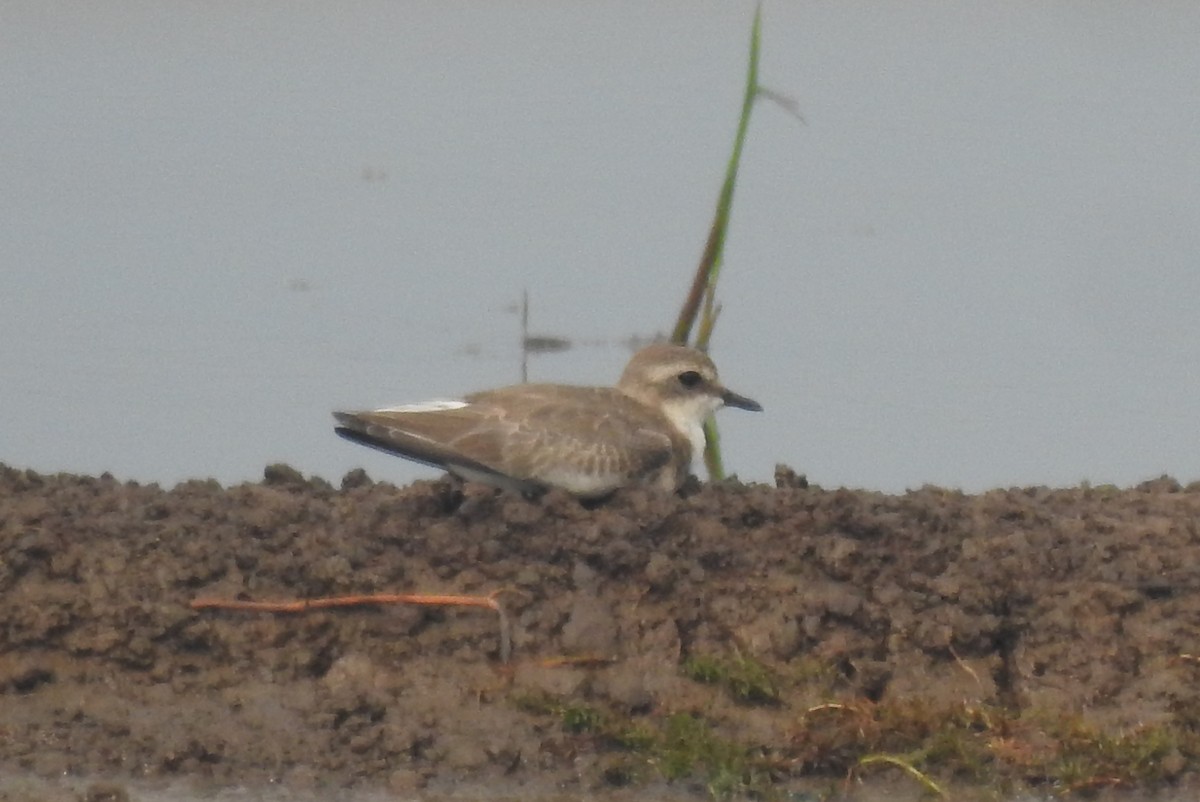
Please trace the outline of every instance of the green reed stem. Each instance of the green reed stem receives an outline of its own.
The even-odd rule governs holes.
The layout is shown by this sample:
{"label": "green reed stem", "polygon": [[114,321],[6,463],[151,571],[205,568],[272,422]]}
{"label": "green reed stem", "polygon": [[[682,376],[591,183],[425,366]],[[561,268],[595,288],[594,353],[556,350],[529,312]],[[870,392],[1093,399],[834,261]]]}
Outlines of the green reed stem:
{"label": "green reed stem", "polygon": [[[732,205],[738,169],[754,102],[760,91],[758,78],[761,20],[761,4],[756,10],[752,27],[746,87],[736,137],[707,241],[690,289],[681,309],[670,340],[678,344],[687,344],[697,317],[701,317],[698,335],[694,347],[707,352],[720,307],[715,301],[715,290],[723,259],[723,251]],[[719,445],[719,436],[714,419],[705,422],[706,443],[705,460],[710,479],[718,480],[724,477]]]}

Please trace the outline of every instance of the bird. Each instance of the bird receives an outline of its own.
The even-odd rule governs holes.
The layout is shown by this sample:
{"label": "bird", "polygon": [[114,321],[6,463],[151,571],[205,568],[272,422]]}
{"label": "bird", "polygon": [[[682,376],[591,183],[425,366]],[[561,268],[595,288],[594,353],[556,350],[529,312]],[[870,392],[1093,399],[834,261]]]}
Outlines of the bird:
{"label": "bird", "polygon": [[688,478],[693,459],[703,452],[706,442],[702,424],[718,409],[725,406],[761,412],[761,404],[723,386],[713,362],[704,352],[690,347],[660,343],[643,347],[632,356],[615,387],[528,383],[477,392],[456,400],[439,400],[361,411],[334,411],[336,433],[347,440],[446,471],[465,480],[485,483],[530,497],[556,486],[581,499],[600,499],[627,485],[644,485],[675,493]]}

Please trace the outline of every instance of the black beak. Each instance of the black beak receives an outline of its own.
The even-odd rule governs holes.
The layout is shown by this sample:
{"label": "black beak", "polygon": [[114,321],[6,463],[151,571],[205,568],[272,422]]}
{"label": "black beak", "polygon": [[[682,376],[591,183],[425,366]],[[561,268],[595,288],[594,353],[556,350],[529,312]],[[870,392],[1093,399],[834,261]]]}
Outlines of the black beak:
{"label": "black beak", "polygon": [[721,398],[725,406],[733,407],[751,411],[762,411],[763,407],[758,402],[727,389],[723,391]]}

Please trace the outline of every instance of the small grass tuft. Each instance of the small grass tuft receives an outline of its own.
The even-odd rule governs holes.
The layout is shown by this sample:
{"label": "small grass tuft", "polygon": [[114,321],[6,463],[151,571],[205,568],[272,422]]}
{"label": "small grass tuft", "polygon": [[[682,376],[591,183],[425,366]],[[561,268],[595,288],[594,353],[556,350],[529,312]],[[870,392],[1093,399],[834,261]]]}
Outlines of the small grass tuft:
{"label": "small grass tuft", "polygon": [[778,705],[780,701],[779,681],[766,664],[735,651],[731,658],[725,659],[709,655],[694,655],[685,660],[682,667],[683,675],[698,683],[722,686],[735,702],[746,705]]}
{"label": "small grass tuft", "polygon": [[595,733],[601,731],[604,721],[601,712],[595,708],[579,705],[565,706],[560,713],[564,728],[569,732],[578,733]]}

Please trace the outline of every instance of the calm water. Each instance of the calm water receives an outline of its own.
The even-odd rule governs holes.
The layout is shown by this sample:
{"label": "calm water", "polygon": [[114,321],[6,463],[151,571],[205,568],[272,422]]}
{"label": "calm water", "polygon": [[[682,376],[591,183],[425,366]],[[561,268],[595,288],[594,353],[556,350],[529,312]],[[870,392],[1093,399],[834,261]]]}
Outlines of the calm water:
{"label": "calm water", "polygon": [[[335,439],[328,410],[441,397],[518,378],[517,319],[509,307],[529,289],[535,331],[570,337],[584,345],[532,363],[532,379],[611,382],[628,356],[621,339],[667,329],[702,245],[736,121],[752,5],[726,2],[366,3],[44,3],[8,0],[0,5],[0,339],[0,461],[36,469],[99,472],[164,484],[194,476],[252,480],[277,459],[333,479],[361,464],[375,477],[403,481],[431,473]],[[745,478],[765,481],[781,460],[821,482],[897,490],[930,482],[976,489],[1005,484],[1130,483],[1167,471],[1184,480],[1200,478],[1195,409],[1200,392],[1200,154],[1194,143],[1200,123],[1200,6],[1189,2],[813,3],[766,3],[762,79],[798,101],[807,125],[764,103],[753,119],[730,235],[714,355],[730,385],[763,401],[767,413],[722,415],[728,464]]]}

